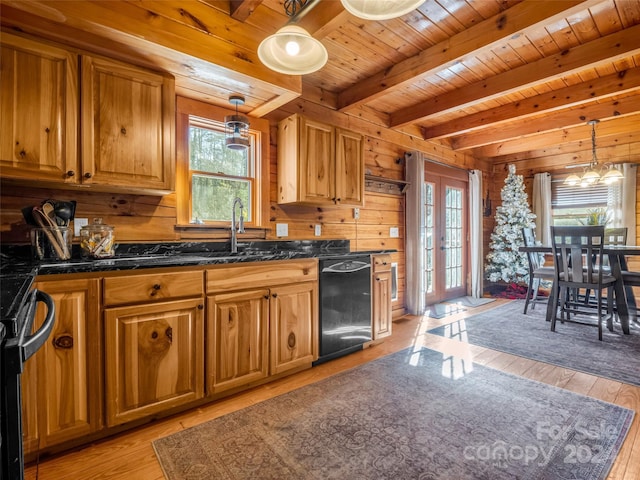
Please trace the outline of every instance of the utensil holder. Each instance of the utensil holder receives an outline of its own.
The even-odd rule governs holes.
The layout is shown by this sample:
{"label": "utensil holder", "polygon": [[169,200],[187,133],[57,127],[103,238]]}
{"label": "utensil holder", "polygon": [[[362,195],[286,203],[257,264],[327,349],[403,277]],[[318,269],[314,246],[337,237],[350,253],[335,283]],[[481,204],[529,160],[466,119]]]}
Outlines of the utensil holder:
{"label": "utensil holder", "polygon": [[30,233],[31,237],[31,243],[32,257],[39,260],[62,261],[70,260],[71,256],[73,232],[67,227],[41,227],[37,228],[32,228]]}

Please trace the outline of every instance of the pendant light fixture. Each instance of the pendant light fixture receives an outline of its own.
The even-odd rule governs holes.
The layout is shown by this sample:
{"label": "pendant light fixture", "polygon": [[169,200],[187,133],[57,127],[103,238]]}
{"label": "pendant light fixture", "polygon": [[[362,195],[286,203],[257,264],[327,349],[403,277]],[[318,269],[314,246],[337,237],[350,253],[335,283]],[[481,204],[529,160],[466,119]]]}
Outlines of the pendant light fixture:
{"label": "pendant light fixture", "polygon": [[236,111],[235,115],[228,115],[224,117],[225,131],[225,140],[227,148],[234,150],[242,150],[247,149],[250,145],[250,141],[248,133],[249,123],[249,119],[244,115],[238,113],[238,105],[243,105],[245,101],[244,97],[237,95],[233,95],[229,98],[229,102],[235,106]]}
{"label": "pendant light fixture", "polygon": [[401,16],[419,7],[426,0],[341,0],[345,9],[357,17],[369,20],[387,20]]}
{"label": "pendant light fixture", "polygon": [[567,177],[563,183],[571,186],[580,185],[584,187],[600,183],[610,184],[616,182],[625,176],[613,164],[605,164],[600,170],[598,167],[598,161],[596,153],[596,144],[595,125],[599,123],[599,120],[595,119],[588,122],[592,129],[591,140],[592,138],[592,159],[589,165],[585,170],[581,177],[576,174],[572,174]]}
{"label": "pendant light fixture", "polygon": [[306,12],[316,3],[312,0],[285,0],[284,5],[286,14],[292,18],[289,23],[261,42],[257,50],[258,56],[262,63],[269,68],[280,73],[292,75],[303,75],[317,71],[325,65],[328,59],[328,54],[326,49],[320,41],[314,38],[302,27],[290,23],[300,18],[299,12],[306,8]]}

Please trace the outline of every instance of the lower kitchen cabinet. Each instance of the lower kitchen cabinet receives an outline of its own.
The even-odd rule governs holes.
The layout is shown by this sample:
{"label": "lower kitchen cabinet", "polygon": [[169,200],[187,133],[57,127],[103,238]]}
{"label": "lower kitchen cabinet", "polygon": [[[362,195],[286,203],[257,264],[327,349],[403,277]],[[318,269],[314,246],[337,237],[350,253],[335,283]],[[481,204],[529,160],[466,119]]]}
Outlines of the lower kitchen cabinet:
{"label": "lower kitchen cabinet", "polygon": [[306,282],[298,284],[275,287],[271,290],[270,303],[270,330],[271,374],[277,374],[295,368],[308,365],[317,358],[318,319],[317,315],[318,291],[316,282]]}
{"label": "lower kitchen cabinet", "polygon": [[[41,449],[85,436],[102,428],[102,357],[100,320],[99,279],[78,279],[61,281],[37,282],[34,287],[51,295],[55,303],[56,319],[53,330],[48,340],[27,363],[22,378],[24,451],[27,456]],[[34,328],[38,328],[44,320],[44,312],[39,310]]]}
{"label": "lower kitchen cabinet", "polygon": [[212,295],[208,297],[207,342],[207,394],[215,394],[268,377],[268,366],[269,290],[265,289],[250,290]]}
{"label": "lower kitchen cabinet", "polygon": [[372,335],[374,340],[383,338],[392,334],[392,284],[391,255],[374,255],[372,258],[373,267],[372,288]]}
{"label": "lower kitchen cabinet", "polygon": [[316,259],[307,259],[239,265],[206,270],[207,306],[207,395],[215,395],[224,391],[260,382],[270,376],[311,365],[317,357],[317,288],[318,268]]}
{"label": "lower kitchen cabinet", "polygon": [[105,309],[104,317],[105,325],[106,417],[108,426],[114,426],[154,414],[202,398],[204,394],[204,357],[203,302],[201,298],[189,299]]}

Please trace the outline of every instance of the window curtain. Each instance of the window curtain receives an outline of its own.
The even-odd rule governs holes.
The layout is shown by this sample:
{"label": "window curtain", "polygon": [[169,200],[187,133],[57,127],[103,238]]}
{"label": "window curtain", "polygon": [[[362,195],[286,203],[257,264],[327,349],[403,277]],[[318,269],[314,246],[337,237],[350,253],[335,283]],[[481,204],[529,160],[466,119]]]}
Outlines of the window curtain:
{"label": "window curtain", "polygon": [[544,245],[551,245],[551,239],[550,228],[553,224],[552,211],[552,199],[551,174],[546,173],[539,173],[534,175],[532,196],[532,210],[536,217],[536,239]]}
{"label": "window curtain", "polygon": [[425,169],[423,155],[418,152],[406,152],[405,157],[406,178],[409,183],[406,194],[405,222],[406,226],[405,245],[405,261],[406,265],[405,272],[406,277],[405,302],[408,314],[421,315],[425,313],[425,285],[424,278],[425,246],[425,231],[424,227],[425,211],[425,203],[423,198]]}
{"label": "window curtain", "polygon": [[636,233],[636,194],[637,164],[630,164],[628,163],[623,165],[624,178],[622,184],[622,205],[621,210],[622,226],[627,227],[627,238],[629,244],[638,244]]}
{"label": "window curtain", "polygon": [[483,295],[483,233],[482,226],[483,222],[482,189],[482,172],[479,170],[471,170],[469,173],[469,208],[470,230],[470,255],[471,259],[470,272],[471,276],[470,295],[475,298],[481,298]]}

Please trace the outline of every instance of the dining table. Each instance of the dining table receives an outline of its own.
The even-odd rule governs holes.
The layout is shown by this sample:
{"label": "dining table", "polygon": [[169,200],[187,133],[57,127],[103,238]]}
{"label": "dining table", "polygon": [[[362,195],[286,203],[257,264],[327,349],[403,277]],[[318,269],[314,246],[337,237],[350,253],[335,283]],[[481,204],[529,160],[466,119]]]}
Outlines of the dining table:
{"label": "dining table", "polygon": [[[612,274],[617,280],[614,285],[614,292],[618,316],[623,333],[630,334],[630,323],[633,311],[634,320],[637,320],[637,312],[635,296],[632,285],[625,285],[623,272],[628,270],[627,256],[640,256],[640,245],[604,245],[603,250],[603,254],[607,255]],[[547,245],[535,245],[531,246],[523,246],[519,247],[519,252],[534,252],[544,254],[551,254],[553,251],[552,247]],[[552,306],[552,296],[547,305],[546,319],[550,321],[555,313]],[[557,294],[557,288],[553,284],[550,296]]]}

